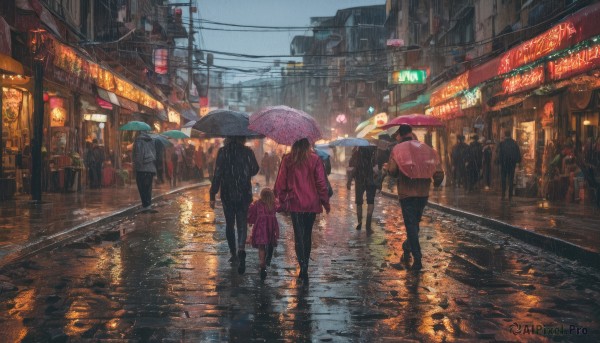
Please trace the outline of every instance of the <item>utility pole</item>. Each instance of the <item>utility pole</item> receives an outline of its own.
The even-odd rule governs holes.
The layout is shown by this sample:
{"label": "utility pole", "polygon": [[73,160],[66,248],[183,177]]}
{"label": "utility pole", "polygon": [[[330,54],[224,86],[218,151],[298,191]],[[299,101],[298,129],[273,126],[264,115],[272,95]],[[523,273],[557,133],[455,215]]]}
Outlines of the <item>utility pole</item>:
{"label": "utility pole", "polygon": [[185,98],[189,101],[189,98],[191,90],[193,74],[193,68],[192,64],[193,56],[193,43],[194,39],[193,30],[193,11],[194,9],[191,2],[190,2],[188,7],[189,11],[189,15],[188,42],[188,74],[187,93]]}

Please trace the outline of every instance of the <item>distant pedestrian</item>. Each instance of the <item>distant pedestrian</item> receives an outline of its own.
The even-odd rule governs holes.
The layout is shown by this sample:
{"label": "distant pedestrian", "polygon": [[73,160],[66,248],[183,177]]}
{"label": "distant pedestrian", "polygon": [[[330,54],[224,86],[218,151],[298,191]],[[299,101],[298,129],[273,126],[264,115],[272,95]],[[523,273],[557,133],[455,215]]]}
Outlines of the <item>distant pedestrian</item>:
{"label": "distant pedestrian", "polygon": [[202,146],[198,146],[194,153],[194,157],[193,161],[194,161],[195,170],[197,177],[201,180],[205,179],[204,178],[204,168],[206,159]]}
{"label": "distant pedestrian", "polygon": [[322,212],[322,207],[329,214],[330,208],[326,177],[323,163],[317,155],[311,149],[308,139],[301,139],[293,144],[291,152],[283,156],[274,188],[275,194],[280,204],[280,211],[290,212],[294,233],[296,258],[300,267],[299,278],[308,281],[308,266],[310,257],[312,240],[312,230],[317,214]]}
{"label": "distant pedestrian", "polygon": [[[258,173],[259,167],[254,154],[252,150],[244,145],[245,137],[231,137],[226,139],[224,146],[218,150],[214,175],[210,191],[210,207],[214,209],[216,195],[219,191],[226,222],[226,235],[231,255],[229,262],[233,264],[239,260],[238,269],[239,274],[245,274],[245,261],[246,257],[245,246],[247,235],[247,222],[248,208],[252,201],[252,189],[251,178]],[[236,244],[236,225],[237,227],[237,247]]]}
{"label": "distant pedestrian", "polygon": [[485,145],[483,148],[483,165],[482,163],[483,171],[483,179],[485,186],[486,190],[490,189],[491,185],[492,177],[492,163],[493,147],[493,143],[491,140],[487,140]]}
{"label": "distant pedestrian", "polygon": [[506,189],[508,183],[508,196],[509,200],[512,200],[514,178],[516,165],[521,161],[521,154],[520,149],[515,140],[511,138],[511,130],[506,130],[504,140],[499,143],[497,150],[497,163],[500,164],[501,174],[501,178],[502,200],[504,200],[506,195]]}
{"label": "distant pedestrian", "polygon": [[265,152],[263,157],[261,161],[261,172],[264,176],[266,185],[269,185],[270,183],[271,176],[273,172],[273,161],[272,157],[267,153],[269,152]]}
{"label": "distant pedestrian", "polygon": [[453,183],[455,187],[466,186],[466,169],[465,165],[466,163],[465,159],[467,154],[468,146],[465,142],[465,136],[461,134],[457,135],[458,142],[452,150],[451,159],[452,159],[453,175]]}
{"label": "distant pedestrian", "polygon": [[471,137],[471,142],[468,147],[465,163],[467,175],[467,191],[471,192],[475,190],[479,181],[482,167],[483,155],[483,147],[479,140],[478,134]]}
{"label": "distant pedestrian", "polygon": [[352,155],[348,164],[353,170],[350,178],[347,183],[348,190],[350,190],[352,181],[355,180],[355,198],[357,218],[357,223],[356,230],[361,230],[362,226],[363,211],[362,207],[365,193],[366,193],[367,208],[366,225],[367,234],[372,232],[371,225],[374,208],[374,201],[376,192],[379,184],[376,157],[376,146],[369,146],[367,147],[359,147]]}
{"label": "distant pedestrian", "polygon": [[173,164],[173,173],[172,186],[176,188],[177,181],[182,181],[185,170],[185,151],[183,146],[179,143],[174,145],[171,155],[171,160]]}
{"label": "distant pedestrian", "polygon": [[157,171],[155,163],[156,159],[156,153],[155,144],[152,138],[145,131],[141,131],[135,139],[133,147],[133,156],[134,166],[136,173],[136,181],[142,204],[143,210],[147,212],[157,212],[151,209],[152,199],[152,185],[153,179]]}
{"label": "distant pedestrian", "polygon": [[[398,269],[402,268],[402,264],[408,265],[412,256],[414,260],[410,269],[416,271],[422,269],[422,255],[419,240],[420,223],[424,209],[427,204],[431,182],[431,178],[411,178],[403,173],[395,160],[392,151],[392,155],[386,167],[387,171],[393,176],[397,176],[397,188],[398,196],[407,233],[407,240],[402,243],[403,252],[400,263],[391,265]],[[414,139],[411,126],[403,124],[399,128],[397,132],[400,142],[395,148],[396,149]]]}
{"label": "distant pedestrian", "polygon": [[270,265],[274,248],[279,237],[279,227],[276,216],[275,205],[275,196],[273,192],[270,188],[262,188],[260,195],[260,199],[251,204],[248,211],[248,223],[253,225],[251,236],[251,242],[252,246],[259,249],[259,270],[262,281],[267,277],[266,266]]}
{"label": "distant pedestrian", "polygon": [[164,169],[165,161],[165,149],[163,143],[157,139],[156,141],[155,139],[156,161],[155,161],[157,173],[157,184],[163,184],[164,182],[164,175],[165,167]]}
{"label": "distant pedestrian", "polygon": [[213,145],[211,145],[207,150],[207,152],[205,156],[206,166],[208,173],[209,181],[212,181],[214,173],[215,163],[215,159],[216,159],[214,155],[215,153],[215,149]]}

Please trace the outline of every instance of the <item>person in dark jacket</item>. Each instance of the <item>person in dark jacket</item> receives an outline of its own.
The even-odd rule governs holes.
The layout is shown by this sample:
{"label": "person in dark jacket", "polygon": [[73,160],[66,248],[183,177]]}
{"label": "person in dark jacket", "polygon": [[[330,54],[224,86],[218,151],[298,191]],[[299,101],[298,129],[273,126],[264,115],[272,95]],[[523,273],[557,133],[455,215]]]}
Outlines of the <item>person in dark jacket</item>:
{"label": "person in dark jacket", "polygon": [[464,141],[465,139],[464,135],[460,134],[457,137],[458,143],[454,147],[451,154],[453,170],[453,182],[455,187],[466,186],[466,176],[465,159],[467,154],[468,146]]}
{"label": "person in dark jacket", "polygon": [[375,154],[376,150],[375,146],[360,147],[352,154],[349,164],[353,171],[351,177],[348,181],[347,186],[349,190],[353,179],[355,182],[355,199],[357,214],[357,219],[358,223],[355,230],[361,230],[362,226],[362,217],[363,212],[362,208],[364,195],[366,192],[367,208],[366,227],[367,233],[372,233],[371,224],[374,207],[374,201],[378,183],[376,179],[376,171],[377,166]]}
{"label": "person in dark jacket", "polygon": [[136,174],[136,181],[144,212],[157,212],[151,209],[152,201],[152,185],[153,179],[156,173],[156,154],[155,143],[151,137],[145,131],[141,131],[135,139],[133,147],[133,157],[134,167]]}
{"label": "person in dark jacket", "polygon": [[478,134],[471,137],[472,142],[468,145],[467,156],[465,161],[467,176],[467,191],[474,191],[479,180],[480,173],[482,168],[483,156],[483,147],[479,140]]}
{"label": "person in dark jacket", "polygon": [[492,164],[493,146],[493,142],[487,139],[486,144],[483,148],[483,178],[486,189],[490,189],[491,185]]}
{"label": "person in dark jacket", "polygon": [[521,161],[521,153],[519,147],[514,139],[512,139],[510,130],[505,130],[505,137],[503,141],[499,143],[497,151],[497,160],[496,162],[500,164],[501,174],[501,178],[502,200],[505,200],[507,184],[508,183],[508,193],[509,200],[512,200],[513,192],[513,186],[516,164]]}
{"label": "person in dark jacket", "polygon": [[[231,137],[226,139],[224,147],[220,148],[217,155],[214,174],[210,191],[210,207],[214,209],[216,195],[219,191],[226,222],[226,235],[231,255],[230,262],[235,263],[239,257],[238,274],[245,274],[245,245],[247,234],[247,219],[248,209],[253,199],[251,178],[258,173],[259,167],[253,151],[245,145],[245,137]],[[237,248],[235,229],[237,223]]]}

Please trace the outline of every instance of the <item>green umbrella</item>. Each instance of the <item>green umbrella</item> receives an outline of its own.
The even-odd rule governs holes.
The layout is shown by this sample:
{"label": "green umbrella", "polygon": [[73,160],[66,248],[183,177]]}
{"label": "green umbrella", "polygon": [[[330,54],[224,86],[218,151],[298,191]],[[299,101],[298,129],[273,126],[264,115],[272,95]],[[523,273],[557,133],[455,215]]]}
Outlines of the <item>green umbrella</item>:
{"label": "green umbrella", "polygon": [[148,124],[143,122],[137,121],[130,121],[119,128],[119,130],[128,131],[150,131],[153,129]]}
{"label": "green umbrella", "polygon": [[181,139],[190,138],[188,135],[181,131],[177,130],[171,130],[160,133],[162,134],[162,135],[170,138]]}

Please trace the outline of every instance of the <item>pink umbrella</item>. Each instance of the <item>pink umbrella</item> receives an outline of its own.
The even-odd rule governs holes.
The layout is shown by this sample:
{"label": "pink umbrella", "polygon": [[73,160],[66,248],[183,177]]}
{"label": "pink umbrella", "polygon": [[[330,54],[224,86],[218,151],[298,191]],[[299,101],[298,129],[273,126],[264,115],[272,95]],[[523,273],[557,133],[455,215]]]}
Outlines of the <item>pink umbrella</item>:
{"label": "pink umbrella", "polygon": [[439,164],[439,157],[437,152],[427,145],[416,140],[411,140],[396,145],[392,151],[392,157],[402,173],[411,178],[431,178],[436,171]]}
{"label": "pink umbrella", "polygon": [[432,116],[420,114],[411,114],[397,117],[393,119],[386,124],[380,127],[380,128],[385,130],[395,126],[398,126],[402,124],[407,124],[412,126],[437,127],[443,127],[444,125],[440,120]]}
{"label": "pink umbrella", "polygon": [[280,144],[291,145],[300,139],[307,138],[312,145],[322,137],[316,120],[311,116],[303,111],[285,106],[273,106],[257,111],[250,116],[250,123],[248,128],[253,131],[259,133],[268,137]]}

